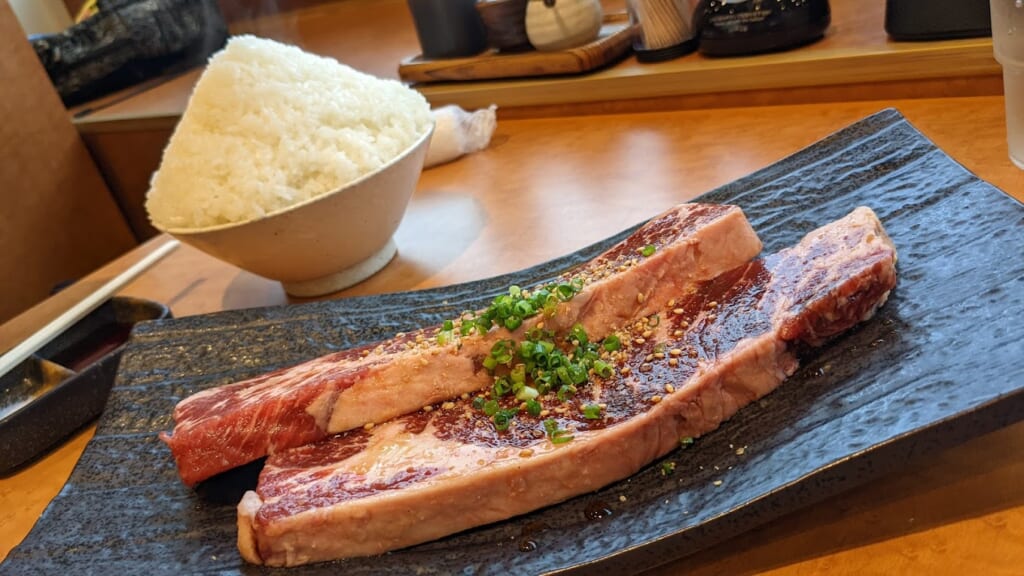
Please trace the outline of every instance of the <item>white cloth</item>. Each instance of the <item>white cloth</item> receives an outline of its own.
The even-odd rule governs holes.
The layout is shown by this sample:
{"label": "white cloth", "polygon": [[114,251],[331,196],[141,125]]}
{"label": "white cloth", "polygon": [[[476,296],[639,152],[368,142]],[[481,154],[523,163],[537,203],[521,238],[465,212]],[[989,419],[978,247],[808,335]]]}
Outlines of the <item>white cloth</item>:
{"label": "white cloth", "polygon": [[435,125],[424,166],[428,168],[455,160],[464,155],[486,148],[489,144],[496,127],[496,105],[469,113],[456,105],[449,105],[433,110]]}

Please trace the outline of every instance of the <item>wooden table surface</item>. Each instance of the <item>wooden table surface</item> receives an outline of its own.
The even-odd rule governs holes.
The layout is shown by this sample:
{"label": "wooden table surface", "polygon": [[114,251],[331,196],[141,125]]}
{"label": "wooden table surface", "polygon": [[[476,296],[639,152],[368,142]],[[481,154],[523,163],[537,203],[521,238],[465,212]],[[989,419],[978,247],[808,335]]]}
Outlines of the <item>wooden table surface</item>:
{"label": "wooden table surface", "polygon": [[[425,171],[396,237],[400,255],[376,277],[335,297],[426,288],[477,279],[520,269],[583,247],[687,199],[767,165],[871,113],[892,105],[951,155],[981,177],[1024,201],[1024,174],[1007,160],[1002,97],[978,97],[727,109],[502,121],[489,149],[451,164]],[[1024,562],[1024,423],[971,441],[869,485],[789,515],[779,521],[654,571],[658,574],[937,574],[1022,574]],[[121,294],[155,299],[170,305],[176,316],[290,302],[277,284],[247,273],[183,246],[127,286]],[[90,427],[18,474],[0,479],[0,558],[21,541],[46,505],[60,489],[93,431]],[[6,348],[70,302],[99,285],[168,238],[160,236],[0,329],[0,348]]]}

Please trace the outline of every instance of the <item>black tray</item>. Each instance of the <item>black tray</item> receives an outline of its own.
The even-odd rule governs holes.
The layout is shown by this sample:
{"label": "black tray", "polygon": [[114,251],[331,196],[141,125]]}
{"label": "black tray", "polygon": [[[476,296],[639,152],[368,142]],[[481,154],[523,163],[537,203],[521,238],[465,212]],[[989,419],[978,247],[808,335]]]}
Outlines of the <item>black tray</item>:
{"label": "black tray", "polygon": [[166,306],[152,301],[115,296],[101,305],[10,371],[0,377],[0,475],[8,474],[28,463],[95,418],[102,412],[117,371],[120,358],[132,327],[138,322],[169,317],[171,313]]}
{"label": "black tray", "polygon": [[[668,477],[657,462],[624,482],[534,513],[386,555],[290,569],[287,574],[540,573],[582,568],[616,574],[635,572],[693,552],[903,466],[915,456],[930,453],[1024,418],[1024,255],[1024,211],[1016,201],[970,174],[926,140],[895,111],[882,111],[764,170],[703,196],[703,201],[736,203],[744,208],[770,251],[792,244],[804,233],[865,203],[877,211],[900,249],[900,281],[890,301],[873,320],[811,356],[790,381],[687,449],[667,456],[678,468]],[[154,434],[171,427],[174,402],[194,391],[444,319],[465,308],[477,307],[512,282],[527,285],[544,280],[595,255],[623,234],[571,255],[509,276],[440,289],[288,307],[239,311],[146,324],[135,332],[98,431],[66,485],[25,540],[0,567],[1,574],[195,574],[199,573],[260,574],[276,571],[244,564],[236,553],[235,507],[205,502],[179,482],[170,455]]]}

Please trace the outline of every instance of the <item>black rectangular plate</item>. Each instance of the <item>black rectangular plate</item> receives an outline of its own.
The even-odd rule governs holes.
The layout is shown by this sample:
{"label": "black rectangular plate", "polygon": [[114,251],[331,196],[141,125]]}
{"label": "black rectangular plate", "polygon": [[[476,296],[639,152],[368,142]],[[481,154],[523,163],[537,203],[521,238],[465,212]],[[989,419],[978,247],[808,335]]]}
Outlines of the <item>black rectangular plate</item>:
{"label": "black rectangular plate", "polygon": [[[702,201],[741,205],[771,252],[796,242],[805,233],[864,204],[875,208],[900,250],[900,280],[889,302],[872,321],[806,358],[802,369],[786,384],[689,448],[666,457],[678,464],[674,475],[664,477],[659,463],[602,490],[524,516],[386,555],[290,569],[291,574],[544,573],[582,568],[613,574],[635,572],[688,554],[905,465],[909,458],[943,448],[1024,418],[1024,251],[1024,211],[1018,202],[973,176],[923,137],[893,109],[873,115],[776,164],[701,197]],[[99,429],[65,487],[28,536],[0,568],[2,574],[232,573],[259,574],[275,571],[242,563],[235,549],[235,507],[210,504],[179,483],[169,451],[156,439],[156,432],[172,428],[171,411],[178,400],[196,391],[448,318],[462,309],[478,307],[510,284],[532,285],[589,259],[629,231],[555,261],[502,277],[439,289],[296,306],[237,311],[149,324],[135,332]]]}

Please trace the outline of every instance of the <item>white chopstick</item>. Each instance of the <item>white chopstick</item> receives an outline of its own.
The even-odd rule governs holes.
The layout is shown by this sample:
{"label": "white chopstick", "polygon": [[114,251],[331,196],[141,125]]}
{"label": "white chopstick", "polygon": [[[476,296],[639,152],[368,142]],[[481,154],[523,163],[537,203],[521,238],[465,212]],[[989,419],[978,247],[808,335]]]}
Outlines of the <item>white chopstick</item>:
{"label": "white chopstick", "polygon": [[105,284],[7,352],[0,357],[0,376],[5,374],[70,327],[94,310],[129,282],[179,246],[179,241],[172,239],[155,250]]}

